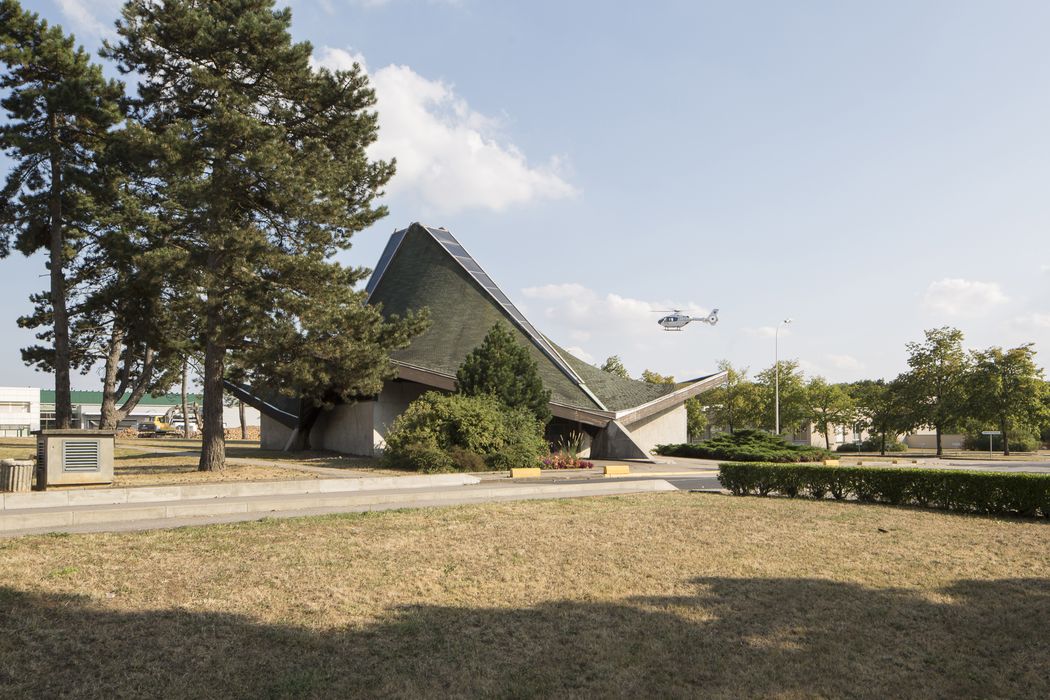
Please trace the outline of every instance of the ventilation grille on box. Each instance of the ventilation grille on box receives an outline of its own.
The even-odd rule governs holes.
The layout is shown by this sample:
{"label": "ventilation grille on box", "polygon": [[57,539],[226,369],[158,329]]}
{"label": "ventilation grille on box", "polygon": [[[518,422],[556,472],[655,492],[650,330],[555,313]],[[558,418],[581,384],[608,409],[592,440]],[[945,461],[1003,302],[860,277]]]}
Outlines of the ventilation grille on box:
{"label": "ventilation grille on box", "polygon": [[63,471],[70,472],[76,472],[99,471],[99,440],[65,440],[63,444]]}

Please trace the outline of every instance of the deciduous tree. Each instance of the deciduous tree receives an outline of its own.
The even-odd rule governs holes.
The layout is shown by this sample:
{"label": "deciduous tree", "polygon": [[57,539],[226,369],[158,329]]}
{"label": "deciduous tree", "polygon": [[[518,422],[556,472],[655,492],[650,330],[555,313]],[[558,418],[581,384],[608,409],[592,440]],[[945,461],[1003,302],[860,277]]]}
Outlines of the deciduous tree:
{"label": "deciduous tree", "polygon": [[627,370],[618,355],[613,355],[606,359],[600,369],[626,379],[630,378]]}
{"label": "deciduous tree", "polygon": [[671,385],[675,384],[675,380],[673,376],[667,375],[663,375],[645,368],[642,373],[641,377],[642,381],[652,384],[666,384]]}
{"label": "deciduous tree", "polygon": [[887,382],[882,379],[877,380],[864,380],[853,384],[850,389],[856,406],[857,418],[870,434],[877,437],[880,447],[880,454],[885,455],[888,441],[896,439],[898,434],[910,428],[907,409],[903,404],[900,382],[895,381]]}
{"label": "deciduous tree", "polygon": [[943,455],[942,440],[943,433],[959,425],[965,417],[967,396],[965,381],[970,364],[962,345],[963,335],[958,329],[943,327],[925,331],[925,339],[923,343],[911,342],[907,344],[909,371],[900,377],[900,387],[911,417],[908,422],[913,426],[926,426],[934,428],[936,435],[936,451],[938,456]]}
{"label": "deciduous tree", "polygon": [[1042,370],[1035,364],[1035,351],[1032,342],[1010,349],[995,347],[971,353],[972,369],[968,380],[969,404],[971,417],[993,424],[1002,434],[1003,455],[1010,455],[1009,434],[1016,429],[1037,430],[1046,410],[1043,400]]}
{"label": "deciduous tree", "polygon": [[726,372],[727,376],[723,385],[703,393],[697,398],[705,407],[709,423],[718,428],[724,428],[731,433],[740,429],[758,426],[754,419],[759,413],[754,385],[747,378],[748,368],[736,368],[727,360],[721,360],[718,364],[718,370]]}
{"label": "deciduous tree", "polygon": [[809,419],[817,432],[824,436],[826,449],[830,450],[830,435],[836,426],[851,423],[854,416],[855,409],[853,400],[844,388],[837,384],[830,384],[822,377],[817,376],[812,378],[805,387],[810,407]]}
{"label": "deciduous tree", "polygon": [[[810,407],[806,391],[805,378],[799,367],[798,362],[794,360],[779,361],[779,411],[782,430],[796,431],[806,422],[810,414]],[[774,365],[756,374],[755,382],[761,413],[757,418],[759,426],[772,432],[775,428],[776,366]]]}

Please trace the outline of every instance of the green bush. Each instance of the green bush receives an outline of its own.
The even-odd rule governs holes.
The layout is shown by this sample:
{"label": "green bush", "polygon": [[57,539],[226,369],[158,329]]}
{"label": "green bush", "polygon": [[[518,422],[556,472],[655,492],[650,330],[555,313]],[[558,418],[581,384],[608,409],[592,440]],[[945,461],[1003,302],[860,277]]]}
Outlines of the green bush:
{"label": "green bush", "polygon": [[[1024,452],[1034,452],[1040,448],[1040,435],[1034,432],[1018,431],[1010,431],[1009,436],[1009,446],[1011,451]],[[987,452],[989,448],[989,436],[978,433],[972,433],[965,436],[964,441],[964,449]],[[1003,450],[1002,435],[992,436],[992,450],[998,452]]]}
{"label": "green bush", "polygon": [[548,447],[543,437],[543,425],[525,408],[509,408],[490,395],[468,396],[428,392],[415,401],[397,418],[386,436],[385,462],[390,466],[406,467],[426,472],[495,470],[536,465],[541,457],[548,453]]}
{"label": "green bush", "polygon": [[[837,447],[836,452],[842,453],[857,452],[881,452],[882,448],[880,439],[876,437],[872,437],[862,441],[859,445],[859,451],[857,443],[845,443]],[[907,444],[897,441],[888,438],[885,447],[886,452],[904,452],[908,450]]]}
{"label": "green bush", "polygon": [[778,436],[756,430],[744,430],[729,434],[722,434],[708,440],[693,444],[681,444],[659,445],[655,448],[656,453],[661,455],[752,462],[775,462],[784,463],[822,461],[832,454],[821,448],[803,445],[794,445]]}
{"label": "green bush", "polygon": [[800,495],[818,498],[855,499],[859,501],[900,505],[916,505],[969,513],[1033,517],[1040,513],[1050,519],[1050,475],[1038,474],[982,472],[901,468],[855,467],[829,467],[818,465],[751,463],[727,463],[720,465],[719,482],[734,495],[780,495],[792,497]]}

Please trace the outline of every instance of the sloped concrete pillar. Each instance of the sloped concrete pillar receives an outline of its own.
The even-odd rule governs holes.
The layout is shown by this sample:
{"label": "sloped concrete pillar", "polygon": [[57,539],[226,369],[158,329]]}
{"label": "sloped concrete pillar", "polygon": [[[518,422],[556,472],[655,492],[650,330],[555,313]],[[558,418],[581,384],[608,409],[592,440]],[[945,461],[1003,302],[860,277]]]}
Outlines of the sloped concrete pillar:
{"label": "sloped concrete pillar", "polygon": [[647,459],[651,458],[643,446],[638,443],[629,430],[616,420],[610,422],[598,433],[591,446],[591,459]]}

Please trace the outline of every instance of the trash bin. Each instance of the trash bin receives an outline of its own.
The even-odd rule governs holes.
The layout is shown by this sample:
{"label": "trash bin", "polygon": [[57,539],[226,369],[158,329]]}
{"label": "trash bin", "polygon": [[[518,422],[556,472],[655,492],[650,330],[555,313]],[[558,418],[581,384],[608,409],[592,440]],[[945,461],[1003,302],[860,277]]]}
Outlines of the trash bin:
{"label": "trash bin", "polygon": [[0,492],[27,492],[31,490],[35,465],[33,461],[27,460],[3,459],[0,463]]}

